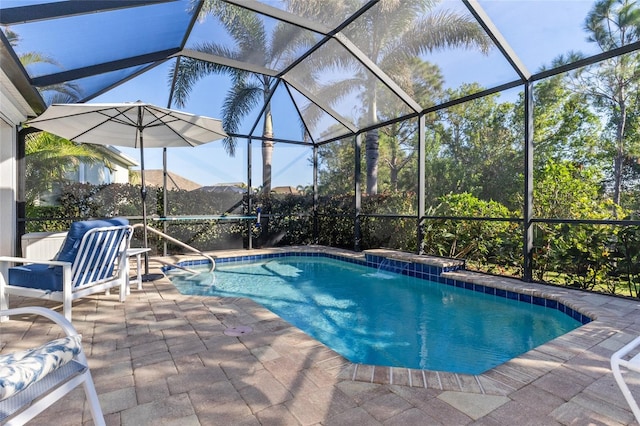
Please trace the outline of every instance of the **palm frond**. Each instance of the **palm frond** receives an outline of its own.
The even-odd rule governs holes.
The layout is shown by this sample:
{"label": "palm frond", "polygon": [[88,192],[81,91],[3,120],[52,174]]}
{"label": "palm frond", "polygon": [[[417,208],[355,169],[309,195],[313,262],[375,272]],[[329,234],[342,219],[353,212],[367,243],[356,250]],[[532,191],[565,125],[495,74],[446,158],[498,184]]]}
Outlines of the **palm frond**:
{"label": "palm frond", "polygon": [[403,36],[396,47],[408,56],[413,57],[439,50],[460,48],[467,49],[474,49],[486,54],[493,46],[491,40],[480,26],[470,16],[462,15],[452,11],[443,11],[431,14],[416,22]]}
{"label": "palm frond", "polygon": [[[317,87],[314,93],[317,97],[328,105],[334,107],[351,94],[358,91],[363,85],[363,81],[357,78],[343,80],[336,82],[331,82]],[[322,111],[323,107],[310,102],[301,108],[303,119],[309,129],[314,129],[322,117],[327,113]]]}
{"label": "palm frond", "polygon": [[88,144],[77,144],[47,132],[37,132],[28,135],[25,151],[27,157],[25,175],[31,189],[37,192],[48,189],[53,182],[61,182],[65,180],[65,173],[77,167],[81,162],[87,164],[103,164],[107,167],[112,166],[96,148]]}
{"label": "palm frond", "polygon": [[35,64],[40,64],[45,63],[58,66],[60,65],[56,60],[41,53],[37,52],[28,52],[20,54],[19,58],[22,65],[26,67]]}
{"label": "palm frond", "polygon": [[307,49],[314,45],[317,41],[317,37],[311,32],[287,23],[280,23],[273,30],[271,39],[269,56],[271,67],[279,69],[288,65],[293,62],[296,58],[300,56],[302,50]]}
{"label": "palm frond", "polygon": [[[257,106],[258,106],[263,95],[263,88],[258,85],[234,84],[227,93],[222,109],[223,120],[224,128],[227,133],[237,133],[243,118]],[[225,148],[230,155],[234,155],[236,142],[231,136],[224,140]]]}
{"label": "palm frond", "polygon": [[[218,74],[234,72],[235,70],[227,66],[191,58],[182,58],[178,65],[174,64],[169,71],[168,77],[169,79],[169,84],[174,83],[174,98],[177,106],[184,107],[194,85],[201,79],[211,74]],[[177,65],[178,69],[176,74],[175,70]],[[175,74],[175,83],[173,78]]]}
{"label": "palm frond", "polygon": [[203,13],[207,13],[219,19],[221,23],[236,43],[242,60],[261,65],[266,65],[267,39],[267,34],[263,23],[256,13],[233,5],[222,2],[217,2],[207,8],[203,8]]}
{"label": "palm frond", "polygon": [[9,42],[10,46],[14,47],[18,46],[21,40],[19,35],[8,26],[4,26],[3,29],[4,33],[6,37]]}

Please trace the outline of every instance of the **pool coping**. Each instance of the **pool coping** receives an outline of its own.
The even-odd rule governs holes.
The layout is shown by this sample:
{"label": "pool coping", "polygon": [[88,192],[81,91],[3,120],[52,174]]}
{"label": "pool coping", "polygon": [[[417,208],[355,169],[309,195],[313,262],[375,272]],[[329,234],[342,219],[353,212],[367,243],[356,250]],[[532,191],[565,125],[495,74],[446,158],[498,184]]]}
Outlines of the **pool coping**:
{"label": "pool coping", "polygon": [[[366,262],[368,256],[387,257],[398,260],[405,260],[441,268],[441,283],[465,282],[470,284],[475,291],[483,291],[487,288],[524,295],[530,301],[538,299],[553,300],[590,319],[582,326],[485,372],[477,375],[462,374],[439,371],[357,364],[351,362],[321,343],[332,355],[321,361],[317,365],[342,380],[425,388],[443,391],[456,391],[492,395],[507,395],[536,380],[575,356],[578,350],[590,348],[596,340],[605,340],[620,330],[611,325],[615,322],[619,322],[623,313],[630,310],[629,300],[567,288],[534,283],[528,283],[515,279],[484,274],[460,269],[464,262],[451,259],[426,256],[385,249],[358,252],[321,246],[292,246],[266,249],[216,251],[207,253],[219,262],[229,258],[237,258],[246,261],[256,260],[263,257],[273,257],[295,254],[333,256],[359,263]],[[165,257],[186,266],[201,263],[201,258],[189,255]],[[304,334],[302,330],[288,323],[293,328]]]}

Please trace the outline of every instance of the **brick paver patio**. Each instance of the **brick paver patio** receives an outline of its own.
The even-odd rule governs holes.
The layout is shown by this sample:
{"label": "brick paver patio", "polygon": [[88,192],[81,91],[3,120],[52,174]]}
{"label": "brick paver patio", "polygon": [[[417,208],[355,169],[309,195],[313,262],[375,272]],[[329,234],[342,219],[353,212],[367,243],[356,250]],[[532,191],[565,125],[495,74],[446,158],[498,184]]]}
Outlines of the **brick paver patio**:
{"label": "brick paver patio", "polygon": [[[594,316],[596,320],[479,376],[356,366],[255,303],[247,299],[182,296],[167,279],[144,283],[143,290],[132,289],[125,303],[119,303],[117,294],[95,296],[74,303],[73,323],[81,332],[107,425],[499,425],[616,425],[637,424],[611,374],[608,361],[612,353],[640,334],[640,302],[462,272],[455,278],[481,282],[496,281],[496,285],[552,295],[571,307]],[[38,425],[79,425],[92,423],[82,389],[76,390],[33,420]],[[3,352],[48,340],[53,329],[48,322],[26,319],[0,324],[0,339],[19,328],[25,332],[21,341],[2,341]],[[46,302],[11,298],[11,307]],[[228,330],[243,325],[252,331],[238,335]]]}

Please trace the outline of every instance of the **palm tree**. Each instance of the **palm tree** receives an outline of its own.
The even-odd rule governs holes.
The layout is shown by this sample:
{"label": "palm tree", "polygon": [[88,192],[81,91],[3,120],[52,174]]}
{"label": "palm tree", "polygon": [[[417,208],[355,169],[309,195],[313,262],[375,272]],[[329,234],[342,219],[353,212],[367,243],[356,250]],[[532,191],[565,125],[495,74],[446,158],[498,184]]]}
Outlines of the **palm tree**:
{"label": "palm tree", "polygon": [[[50,64],[57,65],[57,62],[51,58],[37,52],[27,52],[20,55],[19,59],[22,65],[26,67],[32,64],[41,63],[46,63]],[[7,25],[4,29],[4,32],[10,45],[14,48],[19,45],[20,41],[20,36],[9,27]]]}
{"label": "palm tree", "polygon": [[[456,48],[479,49],[486,54],[491,45],[489,39],[482,29],[472,17],[447,10],[435,10],[439,0],[380,0],[374,7],[345,28],[344,33],[367,57],[394,79],[410,95],[413,71],[416,56],[439,50]],[[380,121],[378,117],[381,85],[374,75],[363,71],[352,78],[340,83],[340,92],[360,93],[366,115],[365,122],[371,124]],[[287,0],[290,10],[295,13],[304,13],[308,19],[313,13],[322,23],[328,12],[335,14],[342,12],[349,13],[353,6],[345,0]],[[369,130],[365,137],[367,177],[367,193],[373,195],[378,192],[377,177],[379,150],[378,150],[379,138],[378,130]],[[357,59],[347,50],[329,59],[329,63],[324,64],[325,69],[340,67],[355,69],[362,69]]]}
{"label": "palm tree", "polygon": [[[109,163],[100,152],[86,145],[79,145],[57,136],[46,132],[38,132],[28,134],[25,149],[25,178],[28,183],[26,190],[27,200],[33,202],[42,194],[52,189],[54,185],[64,182],[66,174],[78,166],[80,162],[87,164],[94,164],[103,163],[109,168]],[[50,95],[45,100],[47,104],[73,102],[80,98],[80,92],[77,84],[65,83],[45,88]],[[38,52],[26,52],[19,56],[20,63],[26,68],[32,65],[45,63],[55,65],[59,65],[54,59]],[[8,27],[5,27],[5,33],[11,46],[16,47],[20,42],[20,36]]]}
{"label": "palm tree", "polygon": [[81,162],[87,164],[95,164],[104,163],[109,166],[101,154],[85,145],[80,145],[46,132],[28,134],[25,152],[26,161],[25,176],[28,186],[26,190],[27,200],[34,202],[41,195],[52,190],[56,184],[67,182],[67,173],[76,169]]}
{"label": "palm tree", "polygon": [[[47,105],[54,103],[69,103],[77,101],[82,97],[80,87],[76,84],[68,82],[50,86],[43,89],[42,94]],[[41,53],[40,52],[25,52],[19,55],[19,59],[22,65],[26,68],[35,64],[49,64],[59,66],[59,63],[52,58]],[[7,26],[4,30],[10,45],[14,48],[20,44],[20,36]]]}
{"label": "palm tree", "polygon": [[[225,131],[229,134],[237,134],[243,118],[256,107],[265,105],[262,137],[262,149],[263,171],[262,193],[269,194],[271,189],[271,172],[274,143],[271,139],[274,135],[271,108],[269,97],[275,81],[272,76],[260,75],[224,65],[212,63],[190,58],[183,58],[169,73],[176,76],[174,90],[176,105],[183,107],[195,83],[210,74],[226,74],[231,76],[232,84],[226,96],[222,109],[222,118]],[[249,62],[275,70],[299,41],[303,43],[301,30],[295,26],[280,24],[275,26],[270,35],[262,22],[254,13],[214,0],[205,0],[199,17],[204,20],[209,14],[217,17],[236,43],[235,50],[217,42],[207,42],[196,45],[192,49],[202,52],[229,58],[243,62]],[[233,137],[229,137],[224,140],[225,147],[230,156],[235,154],[235,141]]]}

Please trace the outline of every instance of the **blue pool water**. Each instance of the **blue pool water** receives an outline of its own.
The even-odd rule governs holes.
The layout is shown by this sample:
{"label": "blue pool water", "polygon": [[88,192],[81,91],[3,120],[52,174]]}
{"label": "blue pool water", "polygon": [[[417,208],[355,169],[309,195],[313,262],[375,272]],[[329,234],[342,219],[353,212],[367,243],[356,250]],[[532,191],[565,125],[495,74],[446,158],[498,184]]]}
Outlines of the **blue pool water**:
{"label": "blue pool water", "polygon": [[249,263],[219,264],[214,272],[189,275],[183,271],[167,272],[172,281],[181,294],[250,298],[355,363],[434,370],[470,374],[479,374],[580,326],[580,322],[558,310],[403,275],[379,271],[369,267],[328,258],[291,255]]}

